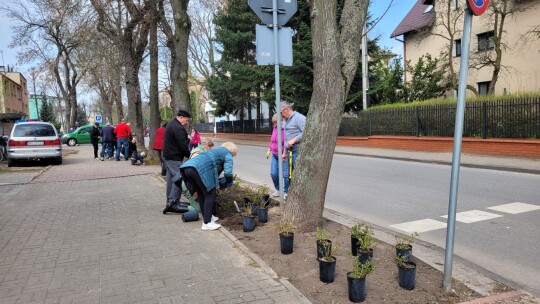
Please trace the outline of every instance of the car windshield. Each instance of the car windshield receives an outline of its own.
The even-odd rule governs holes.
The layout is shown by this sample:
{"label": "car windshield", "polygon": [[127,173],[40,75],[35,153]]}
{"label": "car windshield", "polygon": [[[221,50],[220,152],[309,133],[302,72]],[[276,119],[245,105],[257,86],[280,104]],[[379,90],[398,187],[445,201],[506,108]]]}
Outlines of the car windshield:
{"label": "car windshield", "polygon": [[56,136],[55,130],[51,125],[45,124],[27,124],[21,125],[16,126],[13,133],[13,137],[43,137]]}

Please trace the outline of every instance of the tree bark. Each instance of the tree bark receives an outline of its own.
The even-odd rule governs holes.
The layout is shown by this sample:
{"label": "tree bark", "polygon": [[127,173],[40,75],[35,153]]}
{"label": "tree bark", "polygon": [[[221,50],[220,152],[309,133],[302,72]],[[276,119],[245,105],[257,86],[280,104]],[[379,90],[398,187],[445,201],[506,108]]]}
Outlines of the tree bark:
{"label": "tree bark", "polygon": [[369,0],[346,0],[343,9],[339,27],[337,23],[337,0],[312,0],[310,4],[314,77],[313,92],[302,141],[300,148],[285,210],[285,218],[293,220],[301,231],[311,231],[318,224],[322,217],[327,186],[336,140],[347,95],[358,65],[362,27],[366,14]]}
{"label": "tree bark", "polygon": [[[150,12],[151,15],[149,39],[150,63],[150,83],[149,96],[150,118],[150,124],[149,126],[151,131],[149,134],[150,142],[149,146],[151,147],[155,137],[155,131],[160,127],[161,119],[159,109],[158,84],[158,54],[157,25],[160,17],[157,14],[157,0],[150,0],[151,9]],[[153,157],[157,157],[157,154],[154,150],[150,149],[149,150]]]}
{"label": "tree bark", "polygon": [[189,0],[171,0],[173,14],[174,32],[167,22],[163,5],[163,0],[159,1],[159,9],[160,21],[162,26],[163,32],[167,38],[167,45],[171,54],[171,76],[172,100],[171,105],[174,115],[179,108],[190,110],[190,103],[188,87],[188,70],[189,66],[187,57],[189,36],[191,28],[191,23],[187,11]]}

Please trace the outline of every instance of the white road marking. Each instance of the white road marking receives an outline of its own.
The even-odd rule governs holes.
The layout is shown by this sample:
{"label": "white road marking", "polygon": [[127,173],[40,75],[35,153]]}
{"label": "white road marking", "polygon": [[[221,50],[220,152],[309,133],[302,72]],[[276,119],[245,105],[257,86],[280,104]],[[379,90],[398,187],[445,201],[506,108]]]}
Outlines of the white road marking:
{"label": "white road marking", "polygon": [[[500,217],[502,217],[502,215],[487,212],[478,210],[471,210],[469,211],[468,211],[456,213],[456,221],[458,221],[464,223],[470,223],[482,221]],[[443,218],[448,218],[448,215],[444,215]]]}
{"label": "white road marking", "polygon": [[446,223],[438,221],[431,219],[425,219],[421,220],[391,225],[390,227],[410,233],[414,233],[415,232],[420,233],[429,231],[433,230],[442,229],[446,228]]}
{"label": "white road marking", "polygon": [[500,205],[486,208],[492,210],[511,214],[515,214],[532,211],[540,209],[540,206],[536,205],[518,202],[517,202],[505,204]]}

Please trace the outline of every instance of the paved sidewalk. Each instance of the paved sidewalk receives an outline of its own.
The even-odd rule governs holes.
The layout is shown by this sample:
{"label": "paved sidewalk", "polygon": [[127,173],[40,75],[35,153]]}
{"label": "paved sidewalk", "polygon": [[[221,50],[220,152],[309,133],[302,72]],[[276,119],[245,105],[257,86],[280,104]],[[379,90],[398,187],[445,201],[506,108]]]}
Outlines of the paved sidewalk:
{"label": "paved sidewalk", "polygon": [[201,222],[182,223],[179,215],[163,215],[164,195],[164,183],[156,176],[157,166],[133,166],[123,161],[95,161],[91,158],[90,145],[71,148],[80,150],[79,154],[69,155],[61,166],[52,166],[31,176],[18,177],[18,173],[0,173],[0,281],[0,303],[13,303],[310,303],[289,282],[279,279],[259,260],[239,248],[225,231],[201,231]]}

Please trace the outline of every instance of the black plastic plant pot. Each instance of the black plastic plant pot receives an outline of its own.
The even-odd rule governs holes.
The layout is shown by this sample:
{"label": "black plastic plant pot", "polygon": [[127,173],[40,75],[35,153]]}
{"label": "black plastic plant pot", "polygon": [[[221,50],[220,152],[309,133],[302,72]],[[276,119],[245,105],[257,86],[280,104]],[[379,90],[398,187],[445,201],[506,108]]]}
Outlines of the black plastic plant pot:
{"label": "black plastic plant pot", "polygon": [[245,216],[244,214],[243,219],[243,231],[246,232],[250,232],[254,230],[256,221],[254,216]]}
{"label": "black plastic plant pot", "polygon": [[259,208],[257,209],[258,221],[262,223],[267,223],[268,221],[268,208]]}
{"label": "black plastic plant pot", "polygon": [[356,238],[352,236],[351,237],[351,253],[353,256],[357,256],[358,255],[359,245],[359,240]]}
{"label": "black plastic plant pot", "polygon": [[335,257],[332,257],[332,261],[326,261],[322,259],[319,259],[320,279],[321,282],[326,283],[330,283],[334,282],[336,265],[336,261]]}
{"label": "black plastic plant pot", "polygon": [[408,245],[408,248],[406,249],[400,249],[396,247],[396,256],[402,256],[406,257],[408,262],[413,262],[412,251],[412,245]]}
{"label": "black plastic plant pot", "polygon": [[280,234],[280,243],[281,253],[285,255],[293,253],[294,233],[289,234],[291,235],[286,235]]}
{"label": "black plastic plant pot", "polygon": [[409,268],[398,265],[398,278],[399,286],[404,289],[408,290],[412,290],[415,288],[416,278],[416,264],[413,262],[407,262],[407,264],[412,267],[410,268]]}
{"label": "black plastic plant pot", "polygon": [[[332,241],[330,240],[321,241],[317,240],[316,242],[317,248],[317,259],[321,258],[326,254],[324,254],[327,249],[330,252],[332,252]],[[326,242],[330,244],[325,246],[326,245],[322,242]]]}
{"label": "black plastic plant pot", "polygon": [[182,214],[182,221],[186,222],[197,221],[199,220],[199,212],[195,210],[191,210],[193,211],[189,211]]}
{"label": "black plastic plant pot", "polygon": [[350,271],[347,275],[348,289],[349,301],[353,302],[354,303],[359,303],[364,301],[366,297],[366,279],[364,278],[354,278],[350,277],[351,272]]}
{"label": "black plastic plant pot", "polygon": [[359,249],[358,253],[359,255],[359,260],[362,264],[368,261],[373,259],[373,249],[369,249],[368,251],[363,251]]}

